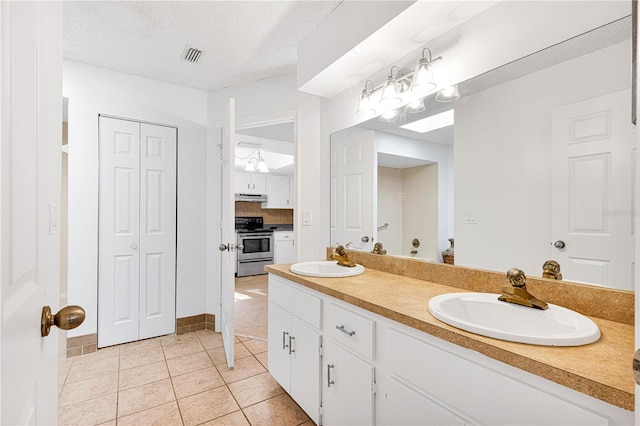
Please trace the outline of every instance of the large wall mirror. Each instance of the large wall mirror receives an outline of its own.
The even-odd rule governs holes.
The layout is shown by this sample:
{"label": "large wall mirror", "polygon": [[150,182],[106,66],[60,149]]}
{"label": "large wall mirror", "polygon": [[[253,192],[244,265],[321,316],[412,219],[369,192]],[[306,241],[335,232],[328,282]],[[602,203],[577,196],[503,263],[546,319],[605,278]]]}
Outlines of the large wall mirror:
{"label": "large wall mirror", "polygon": [[[634,289],[635,263],[636,164],[635,127],[631,123],[631,17],[623,18],[458,84],[461,97],[454,102],[437,102],[434,94],[424,98],[425,110],[417,113],[402,111],[394,121],[384,122],[377,117],[352,128],[331,135],[331,243],[347,244],[354,249],[371,251],[375,242],[381,242],[388,255],[415,257],[425,261],[442,262],[441,252],[450,246],[449,238],[455,238],[455,265],[503,272],[516,266],[530,276],[541,276],[543,262],[552,259],[560,263],[564,279],[630,290]],[[413,127],[417,122],[432,116],[447,117],[453,121],[432,131]]]}

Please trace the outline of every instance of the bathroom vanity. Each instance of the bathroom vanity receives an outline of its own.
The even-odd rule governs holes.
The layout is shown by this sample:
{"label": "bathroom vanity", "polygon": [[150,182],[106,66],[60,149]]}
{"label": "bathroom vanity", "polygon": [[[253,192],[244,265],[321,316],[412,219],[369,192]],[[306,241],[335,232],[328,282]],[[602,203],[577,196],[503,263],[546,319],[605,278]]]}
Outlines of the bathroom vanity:
{"label": "bathroom vanity", "polygon": [[362,275],[344,278],[321,278],[302,276],[289,272],[289,265],[273,265],[266,268],[269,274],[269,371],[317,424],[405,424],[462,425],[466,424],[605,425],[633,424],[634,387],[631,366],[633,351],[633,325],[592,317],[602,332],[602,338],[590,345],[571,347],[537,346],[498,340],[469,333],[440,322],[428,313],[428,300],[436,295],[464,290],[455,287],[367,268]]}

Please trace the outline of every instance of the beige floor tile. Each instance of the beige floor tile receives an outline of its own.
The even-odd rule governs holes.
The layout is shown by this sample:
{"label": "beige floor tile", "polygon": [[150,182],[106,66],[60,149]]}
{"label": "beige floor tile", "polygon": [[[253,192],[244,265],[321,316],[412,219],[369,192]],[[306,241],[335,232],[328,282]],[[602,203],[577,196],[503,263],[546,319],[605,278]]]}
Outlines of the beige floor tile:
{"label": "beige floor tile", "polygon": [[276,396],[284,392],[284,391],[272,376],[268,373],[264,373],[229,384],[229,388],[241,408],[246,407]]}
{"label": "beige floor tile", "polygon": [[231,383],[266,372],[265,368],[252,356],[244,358],[235,361],[234,369],[230,370],[227,368],[226,364],[217,365],[218,370],[226,383]]}
{"label": "beige floor tile", "polygon": [[222,386],[217,388],[194,395],[178,400],[184,423],[186,426],[197,425],[207,421],[212,420],[238,410],[239,408],[230,392],[226,386]]}
{"label": "beige floor tile", "polygon": [[[203,346],[207,350],[216,348],[224,346],[223,345],[222,337],[220,333],[211,332],[208,334],[199,335],[200,340]],[[201,330],[204,331],[209,331],[207,330]]]}
{"label": "beige floor tile", "polygon": [[198,370],[211,367],[214,365],[206,352],[199,352],[193,354],[167,360],[169,371],[172,377],[192,372]]}
{"label": "beige floor tile", "polygon": [[163,348],[166,360],[174,358],[199,352],[204,352],[204,348],[195,334],[194,334],[192,338],[180,339],[175,340],[169,343],[163,343]]}
{"label": "beige floor tile", "polygon": [[212,366],[212,367],[177,376],[172,378],[173,385],[176,396],[179,399],[205,391],[225,384],[222,378],[216,368]]}
{"label": "beige floor tile", "polygon": [[159,362],[120,371],[119,382],[119,390],[124,390],[169,378],[169,374],[165,360]]}
{"label": "beige floor tile", "polygon": [[184,342],[194,340],[198,340],[198,335],[194,332],[191,332],[178,335],[175,334],[163,336],[161,339],[162,346],[169,344],[179,341]]}
{"label": "beige floor tile", "polygon": [[250,426],[245,416],[242,411],[237,411],[226,415],[202,424],[202,426]]}
{"label": "beige floor tile", "polygon": [[171,402],[146,410],[130,415],[118,418],[117,423],[120,426],[138,426],[143,425],[147,426],[182,425],[182,420],[176,400]]}
{"label": "beige floor tile", "polygon": [[67,383],[71,383],[87,379],[98,376],[114,373],[118,371],[119,360],[117,356],[112,356],[110,357],[96,360],[92,362],[83,362],[73,363],[69,371],[66,381]]}
{"label": "beige floor tile", "polygon": [[148,339],[137,341],[120,345],[120,355],[129,354],[127,353],[133,352],[140,353],[151,347],[161,347],[161,338],[151,338]]}
{"label": "beige floor tile", "polygon": [[262,364],[264,368],[268,370],[268,352],[263,352],[254,356]]}
{"label": "beige floor tile", "polygon": [[160,345],[151,345],[145,348],[138,347],[134,350],[123,351],[123,352],[120,356],[120,369],[122,370],[147,365],[165,360],[163,351]]}
{"label": "beige floor tile", "polygon": [[66,384],[63,388],[58,403],[59,407],[63,407],[81,402],[86,401],[117,392],[118,376],[117,372],[109,375],[100,376],[77,382]]}
{"label": "beige floor tile", "polygon": [[243,344],[251,353],[255,355],[261,353],[266,352],[268,348],[268,345],[266,341],[257,340],[251,339],[253,340],[248,340],[243,342]]}
{"label": "beige floor tile", "polygon": [[105,359],[119,356],[120,349],[119,346],[113,346],[111,347],[103,348],[91,353],[70,358],[73,362],[73,366],[74,365],[89,363],[93,363],[97,361]]}
{"label": "beige floor tile", "polygon": [[122,417],[164,404],[175,400],[175,396],[170,379],[165,380],[144,385],[119,392],[118,397],[118,418]]}
{"label": "beige floor tile", "polygon": [[291,398],[288,394],[284,393],[275,397],[242,409],[252,425],[269,425],[273,426],[280,425],[284,426],[299,425],[310,419],[304,412]]}
{"label": "beige floor tile", "polygon": [[97,426],[116,426],[117,424],[116,420],[115,419],[104,423],[102,423]]}
{"label": "beige floor tile", "polygon": [[316,423],[312,420],[307,420],[309,421],[305,422],[299,426],[316,426]]}
{"label": "beige floor tile", "polygon": [[59,358],[58,367],[58,395],[59,397],[66,380],[67,376],[72,364],[72,358],[61,357],[63,358]]}
{"label": "beige floor tile", "polygon": [[67,425],[95,425],[107,422],[116,418],[117,397],[117,393],[111,393],[111,394],[90,400],[59,408],[58,415],[58,425],[62,426]]}
{"label": "beige floor tile", "polygon": [[[226,362],[226,358],[224,346],[207,351],[210,357],[214,364],[218,365]],[[240,342],[236,342],[234,345],[234,360],[236,360],[247,357],[251,356],[251,352]]]}
{"label": "beige floor tile", "polygon": [[236,335],[236,340],[240,342],[243,342],[251,339],[252,338],[248,335]]}

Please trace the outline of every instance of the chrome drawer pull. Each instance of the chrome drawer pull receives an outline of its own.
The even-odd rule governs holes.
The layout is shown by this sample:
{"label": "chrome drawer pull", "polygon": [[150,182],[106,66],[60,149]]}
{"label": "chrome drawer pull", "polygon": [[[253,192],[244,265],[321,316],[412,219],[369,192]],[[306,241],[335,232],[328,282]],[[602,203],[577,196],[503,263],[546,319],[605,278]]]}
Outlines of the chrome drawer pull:
{"label": "chrome drawer pull", "polygon": [[336,329],[350,336],[353,336],[357,333],[354,331],[349,331],[345,329],[344,325],[336,325]]}
{"label": "chrome drawer pull", "polygon": [[334,366],[333,364],[327,364],[327,378],[328,388],[330,388],[332,384],[336,384],[335,383],[332,379],[331,381],[331,369],[335,367]]}
{"label": "chrome drawer pull", "polygon": [[293,336],[289,336],[289,354],[291,354],[295,352],[295,351],[292,347],[292,340],[295,340],[295,337]]}
{"label": "chrome drawer pull", "polygon": [[290,334],[289,333],[285,331],[283,331],[282,342],[282,348],[283,350],[287,348],[288,346],[286,344],[286,335]]}

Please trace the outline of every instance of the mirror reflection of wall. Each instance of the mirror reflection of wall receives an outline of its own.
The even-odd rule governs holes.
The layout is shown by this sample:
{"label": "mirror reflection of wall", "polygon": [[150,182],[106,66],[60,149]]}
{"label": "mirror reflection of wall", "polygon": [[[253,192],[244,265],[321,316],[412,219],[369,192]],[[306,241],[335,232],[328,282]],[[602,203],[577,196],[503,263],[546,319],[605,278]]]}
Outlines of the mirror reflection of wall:
{"label": "mirror reflection of wall", "polygon": [[[631,19],[625,18],[459,84],[461,99],[447,104],[435,102],[432,95],[426,98],[426,111],[419,114],[403,114],[394,123],[382,123],[376,118],[357,126],[391,138],[407,138],[451,149],[448,160],[430,159],[438,163],[438,256],[449,245],[447,238],[456,237],[456,265],[501,271],[517,266],[531,276],[541,276],[543,263],[550,259],[559,260],[565,280],[633,289],[632,264],[635,254],[633,222],[634,203],[632,182],[635,175],[635,130],[628,119],[631,102]],[[400,127],[414,120],[454,108],[456,123],[446,128],[422,134]],[[592,246],[605,251],[587,253],[576,249],[587,246],[581,239],[571,239],[580,235],[596,237]],[[397,235],[392,239],[381,230],[376,234],[379,241],[389,240],[394,253],[404,255],[404,250],[396,252]],[[377,205],[376,226],[389,222],[379,216],[390,208]],[[604,240],[614,231],[622,235],[614,242]],[[568,243],[564,250],[552,246],[557,239]],[[570,133],[573,139],[563,144],[556,143]],[[401,235],[406,227],[404,221],[395,227]],[[615,98],[618,106],[606,106],[609,98]],[[591,105],[592,111],[580,112],[584,105]],[[589,152],[587,145],[600,144]],[[450,138],[442,143],[442,133]],[[607,149],[607,145],[616,147],[617,151]],[[332,241],[337,241],[332,227]],[[556,195],[561,187],[564,195]]]}

